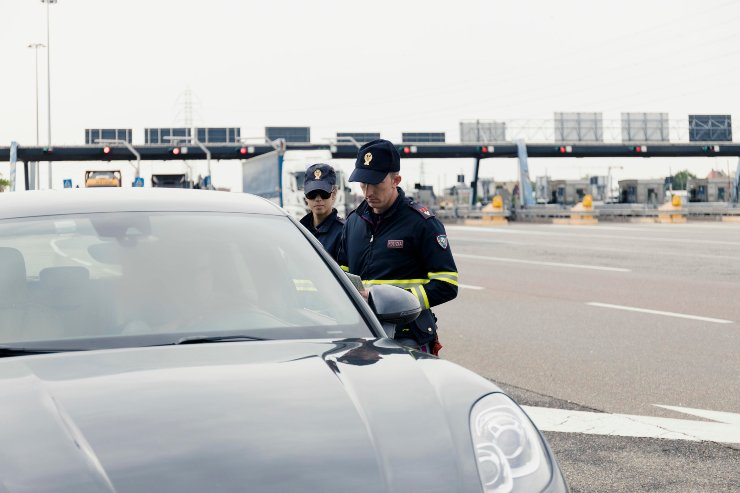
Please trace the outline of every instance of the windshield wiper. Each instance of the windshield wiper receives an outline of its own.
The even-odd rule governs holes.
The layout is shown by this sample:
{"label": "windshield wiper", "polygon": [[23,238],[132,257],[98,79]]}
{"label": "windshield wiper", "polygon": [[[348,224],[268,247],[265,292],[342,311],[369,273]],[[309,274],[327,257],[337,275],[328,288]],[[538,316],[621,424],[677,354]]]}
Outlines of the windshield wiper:
{"label": "windshield wiper", "polygon": [[223,336],[207,336],[199,335],[197,336],[190,336],[184,337],[174,342],[169,344],[173,345],[190,344],[212,343],[223,342],[255,341],[264,341],[269,339],[241,335]]}
{"label": "windshield wiper", "polygon": [[80,351],[83,349],[47,348],[29,348],[9,346],[0,346],[0,357],[9,357],[25,355],[41,354],[45,354],[70,351]]}

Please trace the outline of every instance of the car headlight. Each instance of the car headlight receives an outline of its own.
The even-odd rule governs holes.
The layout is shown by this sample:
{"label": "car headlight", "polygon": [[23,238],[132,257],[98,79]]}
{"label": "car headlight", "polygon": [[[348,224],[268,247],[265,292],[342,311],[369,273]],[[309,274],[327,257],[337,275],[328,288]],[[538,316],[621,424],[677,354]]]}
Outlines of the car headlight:
{"label": "car headlight", "polygon": [[500,392],[483,397],[475,404],[471,412],[470,426],[477,459],[478,472],[485,493],[506,493],[514,491],[534,492],[543,490],[547,485],[551,476],[551,466],[538,432],[524,412],[509,398]]}

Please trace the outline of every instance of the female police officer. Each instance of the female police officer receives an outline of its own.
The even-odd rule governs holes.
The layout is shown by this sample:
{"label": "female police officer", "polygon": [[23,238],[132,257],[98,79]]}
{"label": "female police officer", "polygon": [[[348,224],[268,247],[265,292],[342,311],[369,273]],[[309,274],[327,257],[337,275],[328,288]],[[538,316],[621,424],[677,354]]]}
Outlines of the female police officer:
{"label": "female police officer", "polygon": [[304,183],[304,193],[311,211],[299,221],[306,228],[319,240],[331,257],[336,261],[344,220],[338,217],[337,211],[333,206],[336,196],[336,174],[333,168],[327,164],[320,163],[311,165],[305,172]]}

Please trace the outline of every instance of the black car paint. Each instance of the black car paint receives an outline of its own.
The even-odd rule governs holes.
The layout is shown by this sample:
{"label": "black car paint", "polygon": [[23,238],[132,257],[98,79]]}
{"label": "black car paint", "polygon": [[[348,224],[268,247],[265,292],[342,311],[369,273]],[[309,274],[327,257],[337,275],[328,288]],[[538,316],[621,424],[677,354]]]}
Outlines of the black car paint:
{"label": "black car paint", "polygon": [[387,339],[332,341],[259,341],[187,346],[106,350],[0,359],[0,393],[4,396],[0,414],[0,479],[7,491],[62,492],[318,491],[331,492],[423,491],[428,492],[481,491],[468,426],[471,404],[483,395],[500,390],[490,382],[451,363],[408,350]]}
{"label": "black car paint", "polygon": [[[471,407],[479,398],[500,390],[491,382],[452,363],[409,350],[388,339],[366,339],[335,341],[258,341],[142,348],[138,347],[0,358],[0,492],[295,491],[482,492],[469,427]],[[0,219],[95,212],[142,211],[206,211],[286,216],[283,211],[263,199],[243,195],[201,191],[115,189],[24,193],[0,199]],[[337,265],[327,262],[377,337],[383,329]],[[568,491],[555,463],[547,492]]]}

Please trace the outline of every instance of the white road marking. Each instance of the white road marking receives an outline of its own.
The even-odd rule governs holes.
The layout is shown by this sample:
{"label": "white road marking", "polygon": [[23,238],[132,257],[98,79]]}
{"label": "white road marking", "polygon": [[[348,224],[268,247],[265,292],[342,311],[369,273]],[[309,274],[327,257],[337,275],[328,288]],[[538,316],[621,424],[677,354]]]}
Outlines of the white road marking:
{"label": "white road marking", "polygon": [[479,286],[469,285],[463,284],[459,284],[458,287],[464,289],[480,290],[484,290],[486,288]]}
{"label": "white road marking", "polygon": [[585,269],[616,272],[631,272],[631,269],[613,267],[589,265],[539,261],[506,258],[455,253],[455,258],[465,258],[483,260],[488,260],[501,262],[518,263],[536,265],[571,268]]}
{"label": "white road marking", "polygon": [[[563,249],[573,252],[574,248],[573,243],[557,244],[551,241],[545,244],[539,242],[513,241],[497,239],[485,239],[465,237],[454,237],[455,244],[464,243],[480,243],[498,245],[507,245],[544,248],[551,249]],[[647,255],[653,255],[655,252],[654,248],[642,250],[629,249],[625,248],[616,248],[596,247],[588,245],[579,244],[577,248],[579,252],[588,251],[594,251],[624,254]],[[686,253],[661,250],[660,256],[674,256],[690,258],[703,258],[717,260],[740,261],[740,255],[735,256],[702,254],[692,252]],[[455,252],[455,256],[459,255]]]}
{"label": "white road marking", "polygon": [[539,429],[545,431],[577,433],[601,435],[671,439],[677,440],[708,441],[723,443],[740,443],[740,414],[668,406],[656,405],[667,409],[711,419],[720,422],[704,422],[681,419],[567,410],[527,406],[522,406]]}
{"label": "white road marking", "polygon": [[[522,229],[484,228],[472,226],[450,226],[446,227],[446,231],[474,231],[483,234],[506,235],[528,235],[564,237],[583,239],[600,239],[612,241],[632,241],[665,242],[675,243],[677,241],[684,243],[707,245],[719,245],[740,246],[740,242],[736,241],[710,240],[705,240],[692,238],[658,237],[590,234],[580,232],[585,231],[599,231],[603,228],[598,227],[578,226],[573,227],[573,231],[561,232],[566,226],[550,226],[544,225],[537,229]],[[454,235],[449,239],[454,241]]]}
{"label": "white road marking", "polygon": [[721,319],[706,317],[685,314],[679,313],[654,310],[618,305],[595,302],[588,302],[587,305],[591,306],[637,312],[658,315],[680,318],[716,323],[725,324],[735,323],[733,321]]}

